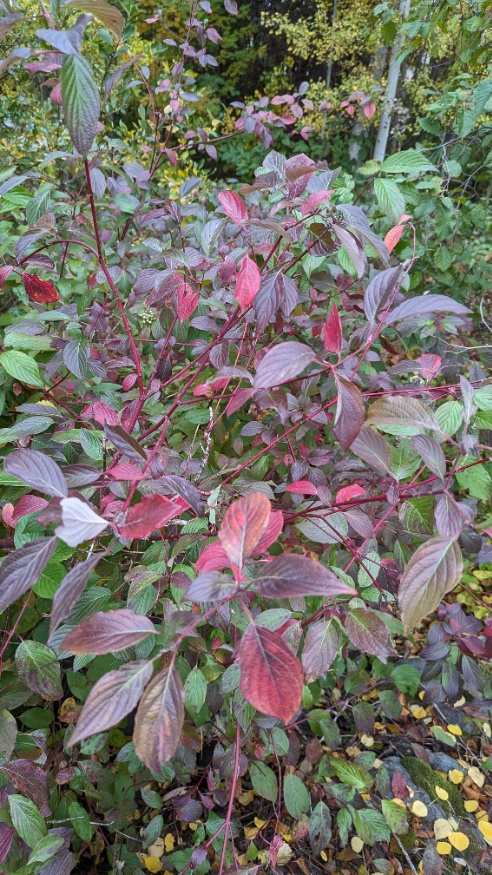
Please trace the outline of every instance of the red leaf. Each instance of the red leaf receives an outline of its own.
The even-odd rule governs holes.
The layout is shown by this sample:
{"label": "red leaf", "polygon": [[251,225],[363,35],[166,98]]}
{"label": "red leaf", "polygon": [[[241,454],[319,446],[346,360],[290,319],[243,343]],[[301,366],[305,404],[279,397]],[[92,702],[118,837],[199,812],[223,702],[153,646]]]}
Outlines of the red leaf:
{"label": "red leaf", "polygon": [[245,560],[254,553],[261,538],[267,528],[271,510],[270,500],[262,493],[254,492],[234,502],[227,510],[221,525],[219,533],[219,539],[230,561],[241,568]]}
{"label": "red leaf", "polygon": [[401,238],[404,228],[403,226],[398,224],[389,230],[384,238],[384,242],[387,248],[390,254]]}
{"label": "red leaf", "polygon": [[135,645],[151,634],[157,634],[157,630],[148,618],[129,609],[118,609],[107,612],[98,612],[85,619],[68,634],[63,640],[62,649],[79,655],[88,653],[92,653],[101,655],[114,652]]}
{"label": "red leaf", "polygon": [[122,463],[117,465],[108,472],[109,476],[117,480],[134,481],[139,481],[145,476],[140,469],[130,463]]}
{"label": "red leaf", "polygon": [[176,290],[177,300],[177,313],[179,321],[182,323],[192,315],[198,305],[199,298],[198,295],[190,285],[183,282],[178,285]]}
{"label": "red leaf", "polygon": [[260,554],[266,552],[271,545],[278,539],[283,527],[283,515],[281,511],[271,511],[266,531],[264,533],[261,537],[255,549],[254,554]]}
{"label": "red leaf", "polygon": [[30,301],[42,304],[55,302],[59,300],[58,294],[52,281],[44,281],[40,279],[35,275],[24,273],[22,279],[25,290]]}
{"label": "red leaf", "polygon": [[218,198],[226,215],[233,220],[236,224],[240,224],[244,222],[248,219],[248,215],[246,207],[240,196],[236,193],[229,190],[219,192]]}
{"label": "red leaf", "polygon": [[137,374],[133,373],[134,374],[129,374],[123,379],[122,384],[122,388],[125,393],[130,390],[138,379]]}
{"label": "red leaf", "polygon": [[162,527],[172,518],[181,514],[184,510],[183,501],[172,501],[167,497],[157,494],[143,496],[140,502],[129,509],[124,525],[118,527],[120,534],[126,538],[145,538],[153,531]]}
{"label": "red leaf", "polygon": [[345,487],[338,491],[336,498],[336,503],[346,502],[358,496],[364,496],[367,494],[365,489],[358,484],[352,484],[351,486]]}
{"label": "red leaf", "polygon": [[226,568],[230,568],[231,564],[225,551],[218,540],[207,546],[200,555],[195,565],[196,571],[203,572],[220,571]]}
{"label": "red leaf", "polygon": [[335,304],[333,304],[324,327],[324,347],[326,351],[339,355],[342,344],[342,330],[340,318]]}
{"label": "red leaf", "polygon": [[246,700],[262,713],[282,719],[286,723],[290,721],[301,707],[303,680],[302,670],[299,661],[289,649],[281,637],[262,627],[251,624],[247,627],[240,644],[238,658],[240,669],[240,688]]}
{"label": "red leaf", "polygon": [[316,486],[309,481],[303,480],[299,480],[287,486],[285,491],[296,494],[317,495],[317,490]]}
{"label": "red leaf", "polygon": [[322,203],[326,201],[335,190],[324,190],[317,192],[311,193],[301,205],[301,212],[303,216],[314,210]]}
{"label": "red leaf", "polygon": [[363,110],[365,116],[369,119],[373,116],[376,110],[376,108],[375,104],[371,101],[368,102],[368,103],[364,105]]}
{"label": "red leaf", "polygon": [[47,506],[48,502],[43,498],[31,495],[24,495],[18,500],[11,518],[11,525],[15,526],[19,519],[27,515],[35,512]]}
{"label": "red leaf", "polygon": [[84,408],[81,415],[85,418],[91,418],[100,424],[104,425],[106,423],[113,426],[117,426],[120,424],[118,414],[116,411],[104,402],[95,402]]}
{"label": "red leaf", "polygon": [[0,290],[12,271],[14,270],[13,266],[7,265],[3,265],[0,269]]}
{"label": "red leaf", "polygon": [[174,666],[170,669],[165,669],[155,676],[145,690],[140,700],[135,719],[134,742],[136,755],[147,767],[158,772],[161,765],[173,757],[177,747],[184,719],[184,693],[180,675]]}
{"label": "red leaf", "polygon": [[242,261],[237,275],[235,296],[241,308],[245,310],[249,308],[253,302],[259,290],[261,281],[261,277],[259,269],[255,262],[249,256],[245,256]]}
{"label": "red leaf", "polygon": [[442,360],[440,356],[436,354],[423,354],[416,359],[415,361],[421,365],[421,371],[422,375],[427,381],[437,376],[440,372],[442,364]]}

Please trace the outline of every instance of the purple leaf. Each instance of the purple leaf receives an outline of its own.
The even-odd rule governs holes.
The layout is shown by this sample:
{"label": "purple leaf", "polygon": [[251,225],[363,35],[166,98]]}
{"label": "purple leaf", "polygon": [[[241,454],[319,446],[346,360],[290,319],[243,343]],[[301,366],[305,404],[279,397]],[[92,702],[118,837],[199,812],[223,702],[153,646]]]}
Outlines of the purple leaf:
{"label": "purple leaf", "polygon": [[434,313],[453,313],[459,315],[465,315],[470,312],[469,308],[455,300],[445,295],[441,295],[429,294],[410,299],[405,301],[396,307],[388,316],[386,320],[387,324],[392,324],[408,317],[414,317]]}
{"label": "purple leaf", "polygon": [[116,725],[136,707],[146,685],[152,676],[152,663],[145,660],[141,660],[125,664],[118,669],[107,673],[100,678],[92,689],[84,705],[69,743],[72,746],[90,736],[99,733]]}
{"label": "purple leaf", "polygon": [[394,268],[390,268],[379,273],[371,280],[366,289],[364,297],[364,311],[369,323],[373,323],[378,315],[388,307],[400,282],[404,268],[400,265]]}
{"label": "purple leaf", "polygon": [[356,590],[350,588],[344,583],[331,571],[312,559],[298,554],[284,553],[263,566],[263,570],[255,579],[260,593],[263,597],[279,599],[311,595],[329,596],[333,597],[339,595],[352,596],[356,594]]}
{"label": "purple leaf", "polygon": [[106,422],[104,426],[104,432],[118,450],[125,455],[132,461],[139,462],[143,459],[146,460],[147,456],[145,451],[135,439],[120,425],[111,425]]}
{"label": "purple leaf", "polygon": [[460,548],[456,541],[445,538],[433,538],[418,547],[404,571],[401,579],[398,596],[404,627],[404,634],[409,634],[421,621],[425,617],[436,609],[445,595],[459,583],[463,569],[463,561]]}
{"label": "purple leaf", "polygon": [[26,449],[20,449],[11,453],[4,461],[4,470],[17,477],[32,488],[54,497],[65,497],[68,493],[67,485],[61,470],[53,460],[43,453],[36,450]]}
{"label": "purple leaf", "polygon": [[344,377],[337,375],[335,377],[338,394],[336,413],[334,425],[334,434],[343,450],[347,450],[353,443],[359,434],[363,425],[365,411],[363,399],[359,389],[354,384]]}
{"label": "purple leaf", "polygon": [[184,720],[184,692],[180,676],[176,668],[174,667],[162,671],[153,678],[141,697],[135,720],[134,741],[135,751],[140,760],[149,768],[156,771],[175,754]]}
{"label": "purple leaf", "polygon": [[17,759],[0,765],[0,770],[20,793],[30,799],[39,809],[41,814],[45,817],[51,814],[49,802],[47,775],[40,766],[25,759]]}
{"label": "purple leaf", "polygon": [[293,341],[289,341],[278,344],[268,351],[258,366],[254,382],[255,389],[268,388],[280,385],[298,376],[316,357],[315,352],[306,345]]}
{"label": "purple leaf", "polygon": [[62,580],[54,596],[51,613],[50,626],[50,636],[60,623],[69,616],[73,607],[84,590],[88,580],[93,570],[103,554],[97,552],[85,560],[76,564],[65,576]]}
{"label": "purple leaf", "polygon": [[302,653],[302,664],[306,678],[306,682],[310,683],[326,674],[340,650],[341,638],[341,633],[333,618],[326,620],[321,620],[308,626]]}
{"label": "purple leaf", "polygon": [[413,444],[418,454],[419,454],[429,470],[441,478],[445,477],[446,469],[446,460],[442,449],[433,438],[423,435],[418,435],[413,438]]}
{"label": "purple leaf", "polygon": [[186,601],[201,602],[218,601],[237,592],[238,588],[236,582],[229,576],[222,574],[217,571],[209,571],[198,576],[186,590]]}
{"label": "purple leaf", "polygon": [[40,538],[27,543],[7,556],[3,561],[0,567],[0,614],[4,611],[7,607],[18,599],[37,582],[42,572],[55,551],[57,543],[56,537]]}
{"label": "purple leaf", "polygon": [[382,662],[386,662],[386,658],[395,654],[394,648],[391,642],[389,630],[381,616],[374,610],[367,608],[352,608],[346,617],[344,625],[347,636],[351,644],[362,653],[367,653],[377,656]]}
{"label": "purple leaf", "polygon": [[70,632],[63,640],[63,649],[76,654],[102,654],[111,653],[135,645],[145,638],[150,634],[158,634],[152,622],[146,617],[138,614],[129,609],[120,609],[107,612],[97,612],[83,621]]}

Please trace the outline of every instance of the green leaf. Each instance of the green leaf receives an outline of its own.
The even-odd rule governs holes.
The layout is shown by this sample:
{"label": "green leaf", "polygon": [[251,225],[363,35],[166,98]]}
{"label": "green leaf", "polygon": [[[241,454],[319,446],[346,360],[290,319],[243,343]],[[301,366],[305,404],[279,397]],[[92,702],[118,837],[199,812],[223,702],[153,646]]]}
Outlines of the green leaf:
{"label": "green leaf", "polygon": [[205,702],[207,691],[207,682],[202,672],[199,668],[195,667],[191,671],[186,679],[184,686],[184,702],[186,710],[193,716],[199,713]]}
{"label": "green leaf", "polygon": [[383,814],[372,809],[355,810],[353,815],[354,827],[360,839],[367,845],[372,846],[378,841],[389,841],[391,837],[390,831]]}
{"label": "green leaf", "polygon": [[408,664],[396,665],[391,672],[391,676],[398,690],[403,693],[407,693],[412,696],[415,695],[420,684],[421,678],[420,672],[413,666]]}
{"label": "green leaf", "polygon": [[[492,486],[492,479],[486,468],[482,465],[478,464],[456,474],[456,478],[461,488],[466,491],[475,498],[487,501],[490,498]],[[463,464],[469,464],[475,460],[470,457],[465,460]]]}
{"label": "green leaf", "polygon": [[40,863],[44,863],[48,861],[56,855],[57,851],[61,848],[64,843],[64,839],[60,836],[52,835],[46,835],[37,843],[29,857],[28,864]]}
{"label": "green leaf", "polygon": [[299,777],[293,774],[289,774],[285,777],[283,789],[285,806],[290,815],[296,819],[300,819],[304,813],[310,810],[310,797],[306,787]]}
{"label": "green leaf", "polygon": [[0,712],[0,757],[5,757],[8,761],[13,751],[17,736],[17,725],[14,717],[7,709],[2,709]]}
{"label": "green leaf", "polygon": [[406,207],[405,200],[395,181],[382,178],[374,180],[374,189],[381,212],[396,224],[401,216],[405,213]]}
{"label": "green leaf", "polygon": [[259,795],[273,803],[277,802],[278,794],[278,785],[277,778],[273,770],[261,761],[254,761],[249,766],[249,772],[253,788]]}
{"label": "green leaf", "polygon": [[366,770],[356,764],[337,758],[330,758],[330,764],[339,780],[345,784],[361,792],[367,791],[372,785],[372,778]]}
{"label": "green leaf", "polygon": [[45,645],[36,641],[24,641],[18,647],[15,654],[15,659],[19,676],[25,685],[46,700],[57,700],[63,696],[63,691],[61,680],[60,666],[55,652]]}
{"label": "green leaf", "polygon": [[396,694],[391,690],[382,690],[379,695],[379,700],[383,711],[386,717],[387,717],[391,720],[397,720],[402,711],[402,706]]}
{"label": "green leaf", "polygon": [[30,848],[34,848],[47,834],[47,828],[44,819],[32,801],[19,794],[11,794],[8,798],[12,823],[18,834],[22,839]]}
{"label": "green leaf", "polygon": [[93,829],[88,812],[78,803],[74,801],[70,801],[68,807],[68,813],[74,830],[77,835],[86,842],[90,842],[92,838]]}
{"label": "green leaf", "polygon": [[331,813],[329,808],[324,802],[320,801],[313,810],[309,820],[309,836],[312,852],[317,855],[328,846],[331,839],[332,832],[331,825]]}
{"label": "green leaf", "polygon": [[397,835],[404,835],[408,830],[408,814],[405,808],[404,808],[395,802],[384,799],[382,802],[382,812],[391,831]]}
{"label": "green leaf", "polygon": [[15,379],[28,385],[43,387],[44,383],[41,377],[37,363],[29,356],[21,351],[13,350],[9,350],[0,354],[0,363],[8,374]]}
{"label": "green leaf", "polygon": [[463,423],[463,407],[459,401],[447,401],[436,409],[435,415],[441,429],[446,435],[453,436]]}
{"label": "green leaf", "polygon": [[392,434],[406,437],[420,434],[428,429],[439,430],[439,425],[432,411],[421,402],[408,396],[394,396],[380,398],[369,407],[366,423],[374,425],[382,430]]}
{"label": "green leaf", "polygon": [[402,174],[406,174],[414,176],[429,171],[436,171],[435,166],[421,153],[419,153],[412,149],[410,149],[392,155],[385,159],[381,166],[381,170],[387,173]]}
{"label": "green leaf", "polygon": [[77,55],[65,55],[60,75],[62,99],[65,120],[74,146],[82,157],[86,157],[91,148],[96,133],[100,110],[100,103],[98,90],[94,81],[91,67],[85,59]]}

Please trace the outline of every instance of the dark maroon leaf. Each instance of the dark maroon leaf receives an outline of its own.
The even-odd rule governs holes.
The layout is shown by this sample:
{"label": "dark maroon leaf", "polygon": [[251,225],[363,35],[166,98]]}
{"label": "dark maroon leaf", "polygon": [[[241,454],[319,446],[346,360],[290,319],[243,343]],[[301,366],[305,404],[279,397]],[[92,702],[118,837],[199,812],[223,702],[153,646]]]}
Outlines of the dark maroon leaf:
{"label": "dark maroon leaf", "polygon": [[180,676],[177,669],[173,667],[162,671],[154,677],[145,690],[140,700],[135,720],[134,740],[135,750],[140,760],[149,768],[158,772],[161,765],[173,757],[177,747],[184,719],[184,692]]}
{"label": "dark maroon leaf", "polygon": [[104,430],[107,436],[118,450],[125,455],[131,460],[138,463],[143,458],[145,461],[147,457],[145,451],[135,439],[120,425],[110,425],[107,421],[104,425]]}
{"label": "dark maroon leaf", "polygon": [[259,364],[254,380],[254,389],[269,388],[280,385],[300,375],[305,368],[315,360],[316,356],[313,350],[303,344],[293,341],[288,341],[276,345],[266,354]]}
{"label": "dark maroon leaf", "polygon": [[145,659],[125,664],[118,669],[107,673],[100,678],[92,689],[79,717],[73,734],[68,743],[72,746],[90,736],[115,726],[136,707],[146,685],[152,676],[152,663]]}
{"label": "dark maroon leaf", "polygon": [[340,244],[343,245],[356,271],[357,278],[360,279],[363,277],[367,264],[367,260],[361,243],[346,229],[338,225],[333,225],[333,232]]}
{"label": "dark maroon leaf", "polygon": [[60,468],[50,457],[36,450],[26,449],[20,449],[12,452],[4,461],[4,470],[17,477],[32,488],[54,497],[62,497],[67,496],[68,492],[66,481]]}
{"label": "dark maroon leaf", "polygon": [[241,262],[236,281],[236,291],[235,293],[236,299],[243,310],[247,310],[252,304],[259,290],[261,281],[261,277],[259,269],[255,261],[246,255]]}
{"label": "dark maroon leaf", "polygon": [[4,611],[7,607],[18,599],[37,582],[42,572],[56,549],[57,537],[48,537],[34,540],[25,544],[17,550],[10,553],[3,561],[0,567],[0,614]]}
{"label": "dark maroon leaf", "polygon": [[209,571],[198,576],[187,589],[186,594],[186,600],[196,602],[219,601],[224,598],[234,594],[238,591],[237,583],[229,576],[221,574],[217,571]]}
{"label": "dark maroon leaf", "polygon": [[157,634],[157,631],[151,621],[146,617],[135,613],[129,609],[120,609],[107,612],[98,612],[83,621],[68,634],[63,640],[63,649],[76,654],[92,653],[97,654],[104,654],[114,652],[135,645],[145,638],[150,634]]}
{"label": "dark maroon leaf", "polygon": [[4,861],[9,852],[12,840],[16,833],[15,829],[4,822],[0,822],[0,864]]}
{"label": "dark maroon leaf", "polygon": [[31,800],[39,809],[41,814],[45,817],[50,815],[51,811],[49,803],[47,776],[40,766],[25,759],[17,759],[0,765],[0,770],[20,793]]}
{"label": "dark maroon leaf", "polygon": [[381,272],[376,275],[367,286],[364,297],[364,312],[369,322],[373,323],[378,315],[388,307],[393,296],[400,283],[403,271],[403,267],[399,264],[397,267],[388,269]]}
{"label": "dark maroon leaf", "polygon": [[342,331],[340,319],[336,305],[333,304],[324,327],[324,347],[326,351],[334,354],[339,355],[342,344]]}
{"label": "dark maroon leaf", "polygon": [[439,495],[436,497],[435,516],[435,523],[440,536],[444,538],[457,538],[465,524],[465,522],[458,507],[451,497],[447,495]]}
{"label": "dark maroon leaf", "polygon": [[97,481],[100,477],[100,473],[97,469],[87,465],[79,465],[76,464],[63,467],[63,473],[68,487],[74,489],[82,486],[89,485]]}
{"label": "dark maroon leaf", "polygon": [[22,276],[22,280],[25,290],[30,301],[40,304],[51,303],[58,301],[59,299],[56,289],[52,281],[44,281],[40,279],[35,275],[24,273]]}
{"label": "dark maroon leaf", "polygon": [[344,583],[331,571],[312,559],[301,555],[284,553],[265,564],[261,573],[257,576],[255,581],[262,596],[270,598],[286,598],[310,595],[317,595],[333,597],[339,595],[357,595],[356,590],[350,588]]}
{"label": "dark maroon leaf", "polygon": [[343,450],[347,450],[353,443],[359,434],[364,422],[365,409],[363,399],[360,391],[355,385],[346,378],[336,374],[336,381],[338,396],[334,428],[334,433],[339,443]]}
{"label": "dark maroon leaf", "polygon": [[250,624],[243,635],[238,652],[238,660],[240,667],[240,688],[246,700],[262,713],[282,719],[286,723],[292,719],[300,708],[302,698],[303,676],[299,661],[280,636],[262,627]]}
{"label": "dark maroon leaf", "polygon": [[414,317],[436,312],[441,313],[453,313],[459,315],[465,315],[470,312],[469,308],[455,300],[445,295],[441,295],[429,294],[410,299],[405,301],[396,307],[388,316],[386,320],[387,324],[392,324],[408,317]]}
{"label": "dark maroon leaf", "polygon": [[392,454],[390,444],[375,430],[367,426],[363,426],[358,435],[350,447],[351,451],[362,459],[379,474],[383,475],[391,472],[392,464]]}
{"label": "dark maroon leaf", "polygon": [[187,506],[186,502],[175,502],[159,494],[143,496],[140,502],[129,509],[124,524],[119,526],[119,533],[126,538],[145,538],[155,530],[162,527],[174,517],[179,516]]}
{"label": "dark maroon leaf", "polygon": [[334,618],[326,620],[321,620],[308,626],[302,653],[302,665],[308,684],[326,674],[340,650],[341,638],[341,632]]}
{"label": "dark maroon leaf", "polygon": [[11,519],[12,525],[15,526],[18,521],[24,516],[37,512],[48,505],[47,500],[38,496],[28,495],[24,495],[19,500],[15,506]]}
{"label": "dark maroon leaf", "polygon": [[60,623],[69,616],[73,608],[83,591],[92,572],[103,554],[101,553],[95,553],[87,559],[76,564],[67,574],[61,582],[54,596],[51,613],[50,626],[50,636]]}
{"label": "dark maroon leaf", "polygon": [[416,450],[419,454],[430,471],[442,479],[446,472],[446,460],[442,449],[432,437],[424,435],[418,435],[413,437],[413,443]]}
{"label": "dark maroon leaf", "polygon": [[219,531],[219,540],[231,563],[240,568],[246,559],[253,555],[260,540],[267,528],[271,511],[270,501],[263,493],[254,492],[234,502],[226,512]]}
{"label": "dark maroon leaf", "polygon": [[351,609],[345,619],[344,625],[350,644],[362,653],[374,654],[384,663],[388,656],[393,656],[395,651],[390,638],[390,632],[381,616],[374,610],[360,607]]}
{"label": "dark maroon leaf", "polygon": [[205,513],[204,504],[199,489],[191,483],[183,478],[175,475],[167,475],[161,479],[161,482],[170,486],[173,491],[177,493],[180,497],[186,501],[197,516],[201,516]]}

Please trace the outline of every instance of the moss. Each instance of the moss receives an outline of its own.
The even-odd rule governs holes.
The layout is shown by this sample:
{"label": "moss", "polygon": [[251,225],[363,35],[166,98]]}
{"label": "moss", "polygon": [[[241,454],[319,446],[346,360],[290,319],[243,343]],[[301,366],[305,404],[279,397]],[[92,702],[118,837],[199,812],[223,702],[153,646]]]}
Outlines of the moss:
{"label": "moss", "polygon": [[465,815],[464,805],[462,796],[457,786],[444,778],[427,764],[416,758],[408,756],[402,758],[402,764],[409,773],[413,781],[423,790],[428,793],[431,799],[436,799],[435,787],[437,786],[444,790],[448,793],[449,799],[445,800],[438,799],[436,800],[446,813],[457,815]]}

